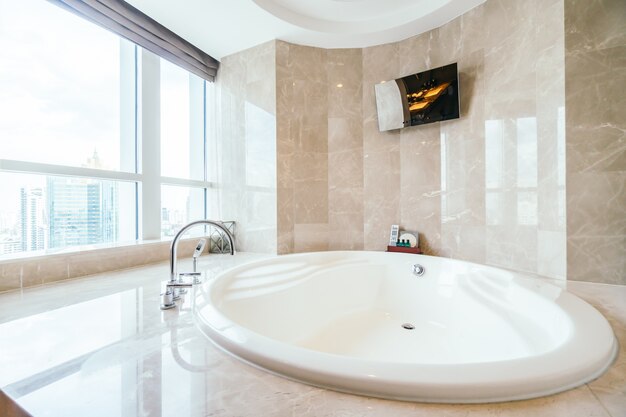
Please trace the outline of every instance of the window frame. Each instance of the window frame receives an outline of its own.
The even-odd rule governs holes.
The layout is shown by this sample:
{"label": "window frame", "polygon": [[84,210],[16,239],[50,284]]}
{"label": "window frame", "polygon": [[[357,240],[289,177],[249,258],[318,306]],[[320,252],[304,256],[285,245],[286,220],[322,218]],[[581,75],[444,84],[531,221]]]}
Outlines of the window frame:
{"label": "window frame", "polygon": [[[134,172],[109,170],[61,165],[0,158],[0,172],[72,177],[135,183],[135,241],[126,242],[134,244],[144,241],[172,240],[161,235],[161,185],[179,186],[202,189],[204,197],[202,211],[207,217],[209,189],[217,187],[214,181],[208,181],[207,158],[207,81],[203,79],[202,124],[203,179],[189,179],[161,176],[160,109],[160,57],[134,44],[126,43],[120,38],[120,59],[124,59],[125,54],[134,57],[133,79],[129,80],[123,70],[120,75],[120,85],[133,85],[133,104],[121,100],[120,117],[124,106],[134,107],[134,135],[125,135],[120,131],[121,140],[131,140],[135,143],[127,143],[120,147],[120,153],[127,146],[134,146]],[[2,255],[3,260],[28,256],[34,251],[26,251]],[[100,246],[118,246],[126,241],[96,243]],[[82,246],[70,246],[63,248],[64,252],[80,251]],[[129,50],[124,51],[124,47],[133,48],[132,55]]]}

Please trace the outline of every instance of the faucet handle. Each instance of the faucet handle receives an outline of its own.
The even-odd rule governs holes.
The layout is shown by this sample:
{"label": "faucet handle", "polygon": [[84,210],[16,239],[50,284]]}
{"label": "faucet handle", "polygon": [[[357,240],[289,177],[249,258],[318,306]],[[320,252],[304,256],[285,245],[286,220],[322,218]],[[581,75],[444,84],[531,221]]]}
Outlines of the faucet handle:
{"label": "faucet handle", "polygon": [[182,277],[192,277],[192,284],[198,284],[201,282],[199,278],[201,277],[202,273],[200,272],[181,272],[183,273],[179,273],[179,282],[183,281]]}
{"label": "faucet handle", "polygon": [[174,300],[174,295],[172,290],[168,288],[167,287],[165,292],[161,294],[161,310],[171,309],[172,308],[176,306],[176,304]]}

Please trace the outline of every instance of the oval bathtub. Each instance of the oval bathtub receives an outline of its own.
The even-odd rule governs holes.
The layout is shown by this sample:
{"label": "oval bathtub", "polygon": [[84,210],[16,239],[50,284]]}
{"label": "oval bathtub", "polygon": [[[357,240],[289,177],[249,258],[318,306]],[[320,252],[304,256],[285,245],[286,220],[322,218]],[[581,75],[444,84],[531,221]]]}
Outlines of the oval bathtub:
{"label": "oval bathtub", "polygon": [[[194,314],[198,326],[214,343],[243,360],[283,376],[310,384],[346,392],[393,399],[432,402],[470,403],[524,399],[551,394],[578,386],[599,376],[610,366],[617,353],[617,342],[607,321],[598,311],[584,301],[547,281],[500,269],[442,258],[396,253],[370,252],[326,252],[288,255],[250,263],[227,271],[200,287],[195,293]],[[413,264],[425,266],[425,273],[420,278],[413,273]]]}

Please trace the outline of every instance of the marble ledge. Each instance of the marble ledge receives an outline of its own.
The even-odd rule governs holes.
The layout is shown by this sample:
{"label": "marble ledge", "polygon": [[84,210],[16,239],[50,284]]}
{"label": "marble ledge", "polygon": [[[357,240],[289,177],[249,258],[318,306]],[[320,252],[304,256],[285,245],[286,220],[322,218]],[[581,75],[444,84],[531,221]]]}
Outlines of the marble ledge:
{"label": "marble ledge", "polygon": [[[444,405],[391,401],[339,393],[290,381],[245,364],[216,348],[194,326],[189,298],[178,309],[161,312],[158,307],[161,282],[167,278],[167,263],[161,263],[131,270],[113,272],[85,278],[0,294],[0,391],[0,415],[6,417],[26,415],[14,403],[33,416],[247,416],[381,416],[521,416],[614,417],[623,416],[626,409],[626,383],[622,372],[626,362],[626,286],[568,282],[569,290],[596,306],[610,321],[621,342],[620,358],[607,374],[589,384],[557,395],[525,401],[470,405]],[[213,255],[201,258],[200,269],[210,277],[227,268],[269,255],[240,253],[235,256]],[[189,267],[189,260],[182,260],[181,268]]]}
{"label": "marble ledge", "polygon": [[[21,257],[0,259],[0,293],[30,287],[66,280],[79,278],[84,276],[125,269],[160,262],[169,258],[170,240],[152,240],[113,244],[91,245],[53,252],[41,251],[42,252],[24,253]],[[179,253],[191,253],[197,242],[197,238],[189,238],[180,240]]]}

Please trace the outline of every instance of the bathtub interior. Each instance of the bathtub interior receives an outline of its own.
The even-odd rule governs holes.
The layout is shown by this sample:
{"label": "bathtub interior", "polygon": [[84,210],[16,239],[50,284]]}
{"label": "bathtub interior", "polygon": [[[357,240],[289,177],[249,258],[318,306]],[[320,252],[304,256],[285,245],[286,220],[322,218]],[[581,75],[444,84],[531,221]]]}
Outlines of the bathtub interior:
{"label": "bathtub interior", "polygon": [[[572,329],[572,321],[556,303],[562,290],[555,286],[530,279],[523,279],[507,271],[439,258],[398,254],[340,252],[283,257],[234,269],[213,283],[210,293],[212,303],[224,318],[260,335],[291,345],[316,351],[384,362],[415,362],[416,358],[427,364],[451,364],[493,362],[524,358],[554,350],[567,341]],[[426,276],[419,278],[411,273],[414,262],[426,266]],[[409,331],[401,326],[410,323],[415,328]]]}

